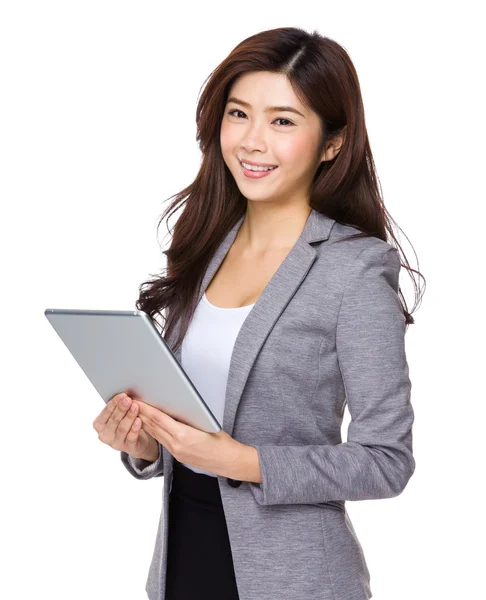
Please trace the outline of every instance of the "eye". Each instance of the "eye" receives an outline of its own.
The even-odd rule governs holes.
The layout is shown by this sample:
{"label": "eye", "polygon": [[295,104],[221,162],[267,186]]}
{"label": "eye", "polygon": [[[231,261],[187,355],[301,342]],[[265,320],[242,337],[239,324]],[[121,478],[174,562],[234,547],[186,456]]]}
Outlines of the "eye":
{"label": "eye", "polygon": [[[233,113],[240,113],[244,115],[245,113],[242,111],[238,109],[235,109],[228,111],[227,115],[233,115]],[[291,125],[294,125],[294,123],[289,120],[285,118],[278,118],[273,121],[285,121]],[[284,127],[288,127],[290,125],[283,125]]]}

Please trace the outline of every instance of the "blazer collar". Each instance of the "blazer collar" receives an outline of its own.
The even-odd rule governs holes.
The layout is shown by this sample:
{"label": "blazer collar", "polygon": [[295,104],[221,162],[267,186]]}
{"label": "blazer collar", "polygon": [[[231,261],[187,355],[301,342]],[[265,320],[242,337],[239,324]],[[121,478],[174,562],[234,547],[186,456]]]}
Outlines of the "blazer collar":
{"label": "blazer collar", "polygon": [[[329,238],[335,220],[312,209],[301,234],[263,291],[244,321],[236,339],[231,358],[226,391],[226,400],[222,427],[228,434],[232,435],[238,405],[252,366],[265,340],[282,312],[305,278],[317,256],[317,251],[310,244],[314,242],[325,241]],[[223,240],[210,261],[198,293],[198,303],[233,243],[246,214],[246,212],[236,223]],[[174,354],[181,365],[182,347]],[[178,333],[178,321],[173,332],[174,340]]]}

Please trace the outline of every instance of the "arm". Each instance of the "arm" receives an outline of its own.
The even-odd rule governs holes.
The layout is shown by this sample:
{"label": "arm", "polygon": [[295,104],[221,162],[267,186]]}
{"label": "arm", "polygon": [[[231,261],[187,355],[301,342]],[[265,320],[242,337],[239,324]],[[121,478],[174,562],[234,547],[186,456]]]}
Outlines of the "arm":
{"label": "arm", "polygon": [[256,446],[263,483],[250,483],[250,489],[257,502],[262,505],[298,503],[309,504],[331,501],[393,498],[402,492],[416,467],[412,452],[412,428],[414,413],[410,402],[411,386],[404,344],[405,320],[397,294],[400,262],[397,250],[389,246],[383,251],[381,245],[367,248],[360,253],[354,264],[344,292],[337,324],[336,339],[337,355],[351,417],[346,442],[334,445],[280,446],[268,445]]}
{"label": "arm", "polygon": [[130,473],[137,479],[149,479],[153,477],[159,477],[163,475],[163,458],[162,447],[160,443],[158,443],[159,449],[159,456],[154,462],[150,462],[144,459],[139,459],[135,458],[123,451],[120,453],[121,461]]}

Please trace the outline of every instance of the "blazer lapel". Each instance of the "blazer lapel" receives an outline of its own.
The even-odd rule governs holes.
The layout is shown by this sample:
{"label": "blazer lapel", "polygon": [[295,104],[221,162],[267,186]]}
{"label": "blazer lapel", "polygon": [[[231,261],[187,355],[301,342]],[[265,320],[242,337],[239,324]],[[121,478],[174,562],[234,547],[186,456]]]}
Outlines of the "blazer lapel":
{"label": "blazer lapel", "polygon": [[[232,435],[237,410],[249,373],[261,347],[282,312],[305,278],[317,256],[317,252],[309,243],[328,240],[334,220],[312,209],[300,236],[263,291],[244,321],[236,339],[231,358],[226,391],[226,400],[222,427],[228,434]],[[208,266],[198,293],[198,303],[232,245],[245,217],[245,213],[231,229],[218,248]],[[175,355],[181,365],[181,346]],[[174,329],[174,339],[178,332],[177,325]]]}

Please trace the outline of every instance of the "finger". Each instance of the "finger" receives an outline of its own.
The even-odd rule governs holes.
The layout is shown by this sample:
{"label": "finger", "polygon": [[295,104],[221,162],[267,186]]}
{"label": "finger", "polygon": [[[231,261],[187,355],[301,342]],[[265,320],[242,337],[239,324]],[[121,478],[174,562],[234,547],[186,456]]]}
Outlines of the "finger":
{"label": "finger", "polygon": [[139,405],[139,414],[142,420],[142,427],[154,437],[161,432],[171,439],[177,434],[179,423],[162,411],[140,400]]}
{"label": "finger", "polygon": [[128,431],[126,418],[131,421],[135,420],[131,416],[136,411],[130,409],[133,405],[133,399],[127,395],[119,399],[113,412],[106,426],[108,431],[113,434],[113,439],[118,439],[118,428],[122,425],[122,429],[120,433],[127,433]]}
{"label": "finger", "polygon": [[97,432],[104,428],[107,423],[116,409],[118,404],[126,395],[123,391],[122,393],[116,395],[110,399],[104,408],[101,412],[95,419],[93,422],[93,426]]}
{"label": "finger", "polygon": [[126,427],[126,422],[120,432],[118,430],[120,424],[125,417],[132,403],[132,399],[128,396],[119,399],[109,419],[99,433],[98,436],[100,440],[114,447],[114,444],[116,444],[121,436],[125,437],[128,430],[123,428]]}
{"label": "finger", "polygon": [[[140,427],[134,423],[132,430],[136,431],[139,436],[142,429],[145,434],[153,438],[162,445],[171,451],[172,447],[172,438],[167,431],[160,427],[153,428],[144,423],[144,419],[139,410],[137,421],[140,421]],[[126,439],[130,436],[131,432],[129,432]]]}
{"label": "finger", "polygon": [[137,404],[132,401],[130,408],[124,411],[124,416],[118,423],[115,430],[112,429],[112,424],[107,425],[100,435],[100,439],[115,449],[120,450],[126,450],[126,439],[129,432],[132,427],[137,415]]}
{"label": "finger", "polygon": [[[130,408],[126,413],[124,417],[120,422],[115,433],[115,438],[114,442],[117,447],[124,448],[129,444],[137,443],[141,427],[141,421],[138,417],[138,403],[132,401]],[[135,421],[139,422],[134,427]]]}
{"label": "finger", "polygon": [[130,428],[127,433],[125,439],[125,447],[129,448],[135,448],[139,439],[142,427],[141,428],[142,423],[140,417],[136,417],[131,424]]}
{"label": "finger", "polygon": [[[157,439],[144,425],[140,412],[141,400],[137,399],[137,401],[133,400],[131,407],[126,416],[120,423],[117,430],[119,434],[119,438],[117,438],[116,443],[124,443],[125,447],[130,446],[135,446],[138,441],[142,428],[146,434]],[[159,428],[156,433],[161,436],[162,442],[169,444],[165,432]]]}

